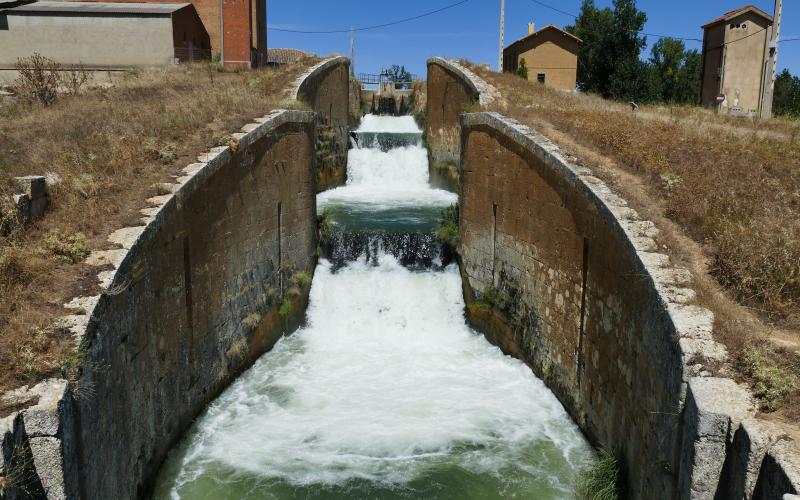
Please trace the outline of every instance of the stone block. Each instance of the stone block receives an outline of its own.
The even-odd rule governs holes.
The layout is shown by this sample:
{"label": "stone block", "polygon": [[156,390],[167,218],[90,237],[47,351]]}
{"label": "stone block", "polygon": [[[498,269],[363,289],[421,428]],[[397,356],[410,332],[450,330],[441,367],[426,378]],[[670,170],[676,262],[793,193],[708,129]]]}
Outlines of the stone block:
{"label": "stone block", "polygon": [[679,485],[678,495],[680,499],[713,500],[719,485],[728,446],[739,423],[754,414],[754,404],[748,390],[729,379],[710,377],[696,377],[689,380],[684,412],[683,437],[678,481]]}
{"label": "stone block", "polygon": [[26,195],[27,194],[31,200],[35,200],[39,198],[47,196],[47,188],[45,176],[21,176],[14,179]]}
{"label": "stone block", "polygon": [[761,422],[755,419],[748,419],[743,421],[736,431],[725,461],[717,494],[717,498],[744,499],[750,499],[753,495],[760,470],[765,456],[769,449],[776,440],[775,435]]}

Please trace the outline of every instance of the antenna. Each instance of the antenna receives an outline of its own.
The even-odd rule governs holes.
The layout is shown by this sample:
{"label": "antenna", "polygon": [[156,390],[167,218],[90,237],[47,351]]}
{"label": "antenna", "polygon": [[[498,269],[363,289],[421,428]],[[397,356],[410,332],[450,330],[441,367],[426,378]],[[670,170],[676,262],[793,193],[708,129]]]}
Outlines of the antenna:
{"label": "antenna", "polygon": [[498,67],[498,71],[501,72],[503,71],[503,60],[504,38],[504,0],[500,0],[500,21],[499,44]]}
{"label": "antenna", "polygon": [[355,33],[354,28],[351,27],[350,36],[350,76],[355,76],[354,70],[355,54]]}

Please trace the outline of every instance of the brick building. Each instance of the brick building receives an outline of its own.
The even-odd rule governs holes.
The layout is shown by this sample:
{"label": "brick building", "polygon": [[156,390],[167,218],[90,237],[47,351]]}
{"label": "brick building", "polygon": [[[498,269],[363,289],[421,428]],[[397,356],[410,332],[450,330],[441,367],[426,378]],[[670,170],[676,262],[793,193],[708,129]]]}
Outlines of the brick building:
{"label": "brick building", "polygon": [[578,37],[564,31],[552,24],[536,31],[533,23],[529,23],[527,35],[506,47],[503,51],[503,70],[507,72],[516,72],[521,60],[525,60],[529,79],[557,89],[574,91],[576,87],[577,59],[578,51],[581,41]]}

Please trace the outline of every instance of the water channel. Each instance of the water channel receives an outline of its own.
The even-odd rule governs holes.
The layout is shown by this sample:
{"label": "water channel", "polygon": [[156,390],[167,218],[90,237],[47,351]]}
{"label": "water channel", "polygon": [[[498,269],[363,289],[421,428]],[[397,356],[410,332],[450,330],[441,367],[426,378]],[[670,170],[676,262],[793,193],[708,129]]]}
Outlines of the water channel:
{"label": "water channel", "polygon": [[461,279],[456,265],[447,263],[433,234],[442,209],[456,201],[456,194],[429,186],[427,158],[420,131],[411,117],[366,116],[357,131],[360,146],[350,150],[347,185],[318,195],[318,210],[327,214],[334,234],[315,272],[305,327],[280,341],[212,403],[170,455],[161,472],[153,497],[161,499],[303,499],[410,498],[469,499],[516,498],[554,499],[573,498],[577,470],[590,459],[591,449],[555,397],[523,363],[503,354],[465,323]]}

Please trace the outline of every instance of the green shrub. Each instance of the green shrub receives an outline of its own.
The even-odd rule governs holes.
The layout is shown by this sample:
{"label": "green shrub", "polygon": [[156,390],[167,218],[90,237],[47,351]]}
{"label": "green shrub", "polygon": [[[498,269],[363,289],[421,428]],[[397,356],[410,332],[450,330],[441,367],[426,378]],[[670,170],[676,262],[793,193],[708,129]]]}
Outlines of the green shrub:
{"label": "green shrub", "polygon": [[83,261],[90,253],[89,243],[84,234],[80,232],[64,236],[57,230],[53,230],[48,235],[45,241],[46,249],[59,260],[69,263],[77,263]]}
{"label": "green shrub", "polygon": [[291,298],[287,296],[288,297],[284,298],[280,306],[279,311],[280,316],[286,320],[291,312],[292,306],[292,302]]}
{"label": "green shrub", "polygon": [[577,495],[580,500],[618,500],[621,496],[621,480],[620,465],[617,459],[613,455],[603,449],[593,464],[580,473],[577,486]]}
{"label": "green shrub", "polygon": [[519,65],[515,73],[518,76],[524,79],[528,79],[528,69],[526,65],[526,62],[524,58],[523,58],[519,60]]}
{"label": "green shrub", "polygon": [[459,239],[459,208],[457,204],[453,204],[442,211],[440,222],[436,232],[437,239],[446,244],[454,248],[458,245]]}
{"label": "green shrub", "polygon": [[748,350],[744,357],[744,370],[752,379],[752,387],[754,395],[760,400],[760,409],[765,412],[773,412],[779,408],[787,396],[796,390],[798,382],[797,377],[789,371],[775,364],[775,357],[769,355],[761,349]]}

